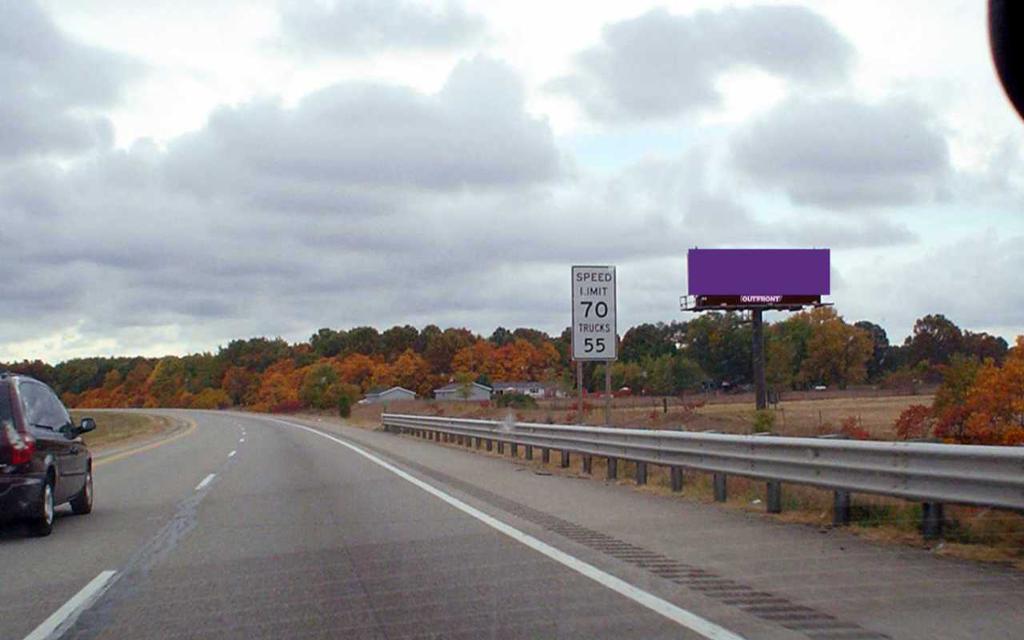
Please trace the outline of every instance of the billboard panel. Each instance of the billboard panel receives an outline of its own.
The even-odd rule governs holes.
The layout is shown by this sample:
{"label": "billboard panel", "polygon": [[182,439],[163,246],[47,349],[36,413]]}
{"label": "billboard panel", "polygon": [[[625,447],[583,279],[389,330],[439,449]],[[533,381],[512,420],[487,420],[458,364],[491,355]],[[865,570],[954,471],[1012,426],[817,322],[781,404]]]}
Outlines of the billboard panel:
{"label": "billboard panel", "polygon": [[688,254],[688,291],[691,296],[820,296],[830,294],[830,249],[689,249]]}

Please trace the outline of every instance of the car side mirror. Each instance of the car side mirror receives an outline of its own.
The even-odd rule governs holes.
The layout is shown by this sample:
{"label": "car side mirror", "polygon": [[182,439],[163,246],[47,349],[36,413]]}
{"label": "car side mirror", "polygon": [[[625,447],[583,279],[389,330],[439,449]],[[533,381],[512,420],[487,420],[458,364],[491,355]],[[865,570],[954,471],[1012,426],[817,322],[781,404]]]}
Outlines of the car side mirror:
{"label": "car side mirror", "polygon": [[79,434],[93,431],[96,427],[96,424],[93,418],[86,417],[81,420],[81,423],[77,430]]}

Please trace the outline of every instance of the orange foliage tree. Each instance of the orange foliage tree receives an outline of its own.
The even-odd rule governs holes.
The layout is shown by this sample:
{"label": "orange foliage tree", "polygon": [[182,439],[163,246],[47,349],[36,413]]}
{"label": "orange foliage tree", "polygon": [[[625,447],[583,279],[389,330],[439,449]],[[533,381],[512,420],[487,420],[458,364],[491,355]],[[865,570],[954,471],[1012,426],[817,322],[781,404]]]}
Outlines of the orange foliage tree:
{"label": "orange foliage tree", "polygon": [[943,369],[943,381],[931,408],[915,405],[905,410],[896,421],[897,436],[902,438],[935,436],[949,442],[969,444],[1014,445],[1024,444],[1024,336],[1017,338],[1016,347],[1010,350],[1002,367],[991,358],[980,364],[975,360],[954,357]]}

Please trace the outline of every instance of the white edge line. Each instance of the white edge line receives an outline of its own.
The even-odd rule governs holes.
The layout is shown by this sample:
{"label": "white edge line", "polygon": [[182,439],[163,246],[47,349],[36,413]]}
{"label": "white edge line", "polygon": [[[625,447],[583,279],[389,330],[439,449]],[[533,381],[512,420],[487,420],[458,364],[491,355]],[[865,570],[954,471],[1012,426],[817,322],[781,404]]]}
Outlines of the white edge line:
{"label": "white edge line", "polygon": [[200,491],[205,487],[215,478],[216,474],[212,473],[207,476],[195,487],[195,491]]}
{"label": "white edge line", "polygon": [[113,570],[107,570],[101,572],[76,594],[30,633],[24,640],[44,640],[51,637],[58,628],[66,622],[71,623],[104,592],[112,577],[117,573]]}
{"label": "white edge line", "polygon": [[228,455],[229,458],[235,456],[237,451],[236,450],[232,450]]}
{"label": "white edge line", "polygon": [[245,438],[243,437],[239,439],[240,444],[245,442]]}
{"label": "white edge line", "polygon": [[415,477],[361,448],[343,440],[308,427],[272,418],[265,419],[310,432],[340,444],[465,513],[522,544],[583,575],[678,624],[711,640],[745,640],[741,636],[702,617],[650,593],[548,544],[471,506],[435,487]]}

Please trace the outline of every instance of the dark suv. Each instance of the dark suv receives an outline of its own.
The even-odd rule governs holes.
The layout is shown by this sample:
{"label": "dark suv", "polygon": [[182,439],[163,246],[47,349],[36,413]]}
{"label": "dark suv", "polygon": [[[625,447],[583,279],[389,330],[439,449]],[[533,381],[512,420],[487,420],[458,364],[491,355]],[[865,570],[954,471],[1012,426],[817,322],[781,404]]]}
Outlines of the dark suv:
{"label": "dark suv", "polygon": [[26,519],[33,534],[45,537],[52,531],[55,507],[69,501],[74,514],[88,514],[93,504],[92,457],[79,436],[96,428],[92,418],[84,418],[79,426],[73,425],[70,415],[55,393],[46,385],[28,376],[0,373],[0,521]]}

